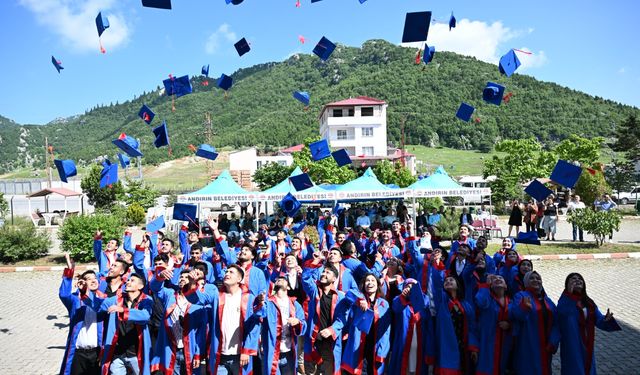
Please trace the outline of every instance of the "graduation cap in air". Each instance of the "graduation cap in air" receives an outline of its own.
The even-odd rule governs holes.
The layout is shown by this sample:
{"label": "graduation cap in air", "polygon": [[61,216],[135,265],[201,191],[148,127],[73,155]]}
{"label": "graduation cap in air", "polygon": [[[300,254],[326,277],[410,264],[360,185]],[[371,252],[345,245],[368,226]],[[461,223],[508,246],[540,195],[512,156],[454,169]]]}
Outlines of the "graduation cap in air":
{"label": "graduation cap in air", "polygon": [[540,241],[538,237],[537,231],[533,230],[535,231],[523,232],[519,232],[515,241],[517,243],[536,245],[541,245]]}
{"label": "graduation cap in air", "polygon": [[422,61],[426,64],[430,63],[433,59],[436,51],[434,46],[425,46],[425,50],[423,56]]}
{"label": "graduation cap in air", "polygon": [[52,63],[57,70],[59,74],[59,72],[65,68],[61,66],[62,62],[58,60],[53,56],[51,58]]}
{"label": "graduation cap in air", "polygon": [[317,44],[313,50],[313,53],[317,55],[321,60],[326,61],[334,51],[336,47],[336,45],[330,41],[330,40],[323,36]]}
{"label": "graduation cap in air", "polygon": [[155,8],[162,9],[168,9],[168,10],[172,9],[171,6],[171,0],[142,0],[142,5],[145,7]]}
{"label": "graduation cap in air", "polygon": [[173,209],[173,214],[172,218],[176,220],[187,221],[195,224],[197,217],[197,205],[188,204],[176,203]]}
{"label": "graduation cap in air", "polygon": [[99,12],[96,18],[96,25],[98,33],[99,38],[105,30],[110,27],[109,23],[108,18],[105,16],[100,12]]}
{"label": "graduation cap in air", "polygon": [[359,0],[360,4],[362,4],[368,0]]}
{"label": "graduation cap in air", "polygon": [[331,155],[339,167],[340,167],[351,164],[353,162],[352,161],[348,153],[345,149],[340,149],[331,153]]}
{"label": "graduation cap in air", "polygon": [[125,133],[121,133],[119,137],[111,142],[125,152],[128,156],[133,157],[139,157],[143,156],[139,149],[139,145],[138,141],[134,138],[126,135]]}
{"label": "graduation cap in air", "polygon": [[201,144],[197,150],[196,155],[210,160],[214,160],[218,157],[218,153],[216,151],[214,147],[207,144]]}
{"label": "graduation cap in air", "polygon": [[103,168],[101,172],[100,179],[100,188],[104,188],[118,182],[118,164],[116,163],[112,164],[107,158],[103,163]]}
{"label": "graduation cap in air", "polygon": [[297,212],[298,212],[302,205],[291,193],[287,193],[280,202],[279,204],[281,208],[288,217],[294,217]]}
{"label": "graduation cap in air", "polygon": [[207,64],[208,65],[203,65],[201,70],[201,74],[207,77],[208,77],[209,73],[209,65]]}
{"label": "graduation cap in air", "polygon": [[171,77],[163,81],[163,83],[165,90],[166,95],[169,96],[175,95],[176,97],[180,97],[192,93],[192,88],[189,80],[189,76],[187,75],[181,77],[177,77],[169,76]]}
{"label": "graduation cap in air", "polygon": [[247,42],[246,38],[243,37],[243,38],[234,44],[234,46],[239,56],[242,56],[250,51],[250,47],[248,42]]}
{"label": "graduation cap in air", "polygon": [[322,139],[311,143],[310,142],[309,147],[313,161],[318,161],[326,158],[332,155],[330,150],[328,141],[326,139]]}
{"label": "graduation cap in air", "polygon": [[415,12],[407,13],[406,15],[402,39],[402,43],[417,42],[423,42],[427,40],[428,33],[431,20],[431,13],[429,10],[424,12]]}
{"label": "graduation cap in air", "polygon": [[296,191],[301,191],[305,190],[314,186],[314,185],[309,176],[307,173],[303,173],[298,175],[289,177],[289,181],[294,187]]}
{"label": "graduation cap in air", "polygon": [[468,122],[471,118],[472,115],[475,110],[476,109],[472,106],[464,102],[462,102],[455,116],[463,121]]}
{"label": "graduation cap in air", "polygon": [[297,100],[304,104],[305,106],[309,106],[310,98],[310,96],[308,92],[304,91],[296,91],[294,92],[293,93],[293,97]]}
{"label": "graduation cap in air", "polygon": [[359,316],[355,320],[355,324],[358,329],[365,334],[369,334],[374,318],[374,311],[371,309],[367,309]]}
{"label": "graduation cap in air", "polygon": [[118,157],[120,164],[120,166],[124,169],[126,169],[130,164],[130,158],[126,155],[119,153],[118,152]]}
{"label": "graduation cap in air", "polygon": [[302,231],[306,226],[306,222],[307,221],[304,220],[293,223],[291,229],[295,235],[296,234]]}
{"label": "graduation cap in air", "polygon": [[553,192],[542,183],[536,179],[531,182],[524,190],[528,195],[532,197],[538,201],[542,201],[552,194]]}
{"label": "graduation cap in air", "polygon": [[161,229],[165,227],[165,223],[163,214],[161,216],[146,224],[146,231],[152,233],[154,233]]}
{"label": "graduation cap in air", "polygon": [[346,209],[342,204],[339,203],[335,205],[332,210],[332,214],[338,216]]}
{"label": "graduation cap in air", "polygon": [[456,17],[455,19],[454,15],[452,11],[451,14],[449,22],[449,30],[456,27]]}
{"label": "graduation cap in air", "polygon": [[516,51],[512,49],[499,59],[499,70],[501,74],[505,74],[508,78],[512,75],[521,64],[515,52]]}
{"label": "graduation cap in air", "polygon": [[165,121],[163,121],[162,124],[152,129],[153,132],[155,136],[154,145],[157,148],[170,145],[168,131],[167,126]]}
{"label": "graduation cap in air", "polygon": [[502,101],[505,88],[506,87],[493,82],[488,82],[486,86],[483,91],[483,100],[489,103],[499,106]]}
{"label": "graduation cap in air", "polygon": [[573,188],[577,182],[582,172],[582,167],[575,165],[563,160],[558,160],[551,174],[550,179],[555,182],[559,184],[568,188]]}
{"label": "graduation cap in air", "polygon": [[223,74],[218,78],[217,83],[217,87],[218,87],[226,91],[230,89],[232,87],[233,83],[233,78],[224,74]]}
{"label": "graduation cap in air", "polygon": [[419,284],[415,283],[411,289],[409,293],[409,299],[413,308],[414,312],[417,312],[425,309],[426,307],[424,296],[421,289]]}
{"label": "graduation cap in air", "polygon": [[61,181],[66,183],[68,178],[77,175],[77,170],[75,164],[73,160],[65,159],[67,160],[62,160],[54,159],[55,168],[56,166]]}
{"label": "graduation cap in air", "polygon": [[150,124],[155,116],[155,113],[145,104],[143,104],[143,105],[139,111],[138,116],[144,120],[147,124]]}
{"label": "graduation cap in air", "polygon": [[241,4],[244,0],[225,0],[226,2],[226,4],[230,4],[237,5]]}

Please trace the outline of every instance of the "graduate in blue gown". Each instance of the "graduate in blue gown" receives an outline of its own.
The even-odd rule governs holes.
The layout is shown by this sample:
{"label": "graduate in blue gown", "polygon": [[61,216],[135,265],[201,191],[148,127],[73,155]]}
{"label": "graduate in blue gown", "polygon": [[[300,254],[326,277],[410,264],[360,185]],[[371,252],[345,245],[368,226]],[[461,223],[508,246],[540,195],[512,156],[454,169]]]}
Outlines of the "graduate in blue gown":
{"label": "graduate in blue gown", "polygon": [[595,327],[605,331],[614,331],[621,330],[609,309],[604,316],[593,300],[588,296],[584,279],[579,273],[570,273],[565,280],[565,289],[558,302],[557,310],[558,334],[554,338],[554,345],[561,345],[561,364],[562,374],[572,374],[596,375],[596,366],[594,349]]}

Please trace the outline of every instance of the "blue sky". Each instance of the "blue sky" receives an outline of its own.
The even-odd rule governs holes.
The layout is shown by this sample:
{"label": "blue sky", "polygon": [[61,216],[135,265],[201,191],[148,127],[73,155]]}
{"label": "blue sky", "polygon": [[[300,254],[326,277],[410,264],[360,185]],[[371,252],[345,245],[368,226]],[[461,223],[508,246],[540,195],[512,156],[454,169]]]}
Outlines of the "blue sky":
{"label": "blue sky", "polygon": [[[311,4],[309,0],[302,0],[299,8],[295,7],[296,0],[245,0],[240,6],[226,5],[224,0],[173,0],[173,10],[169,11],[142,7],[140,0],[2,0],[0,4],[0,35],[3,57],[0,61],[6,89],[0,102],[0,114],[23,124],[44,124],[56,118],[79,114],[96,105],[126,100],[145,91],[153,90],[169,75],[198,75],[203,64],[210,64],[210,76],[230,74],[239,68],[269,61],[280,61],[294,53],[309,53],[323,34],[335,42],[357,47],[368,39],[381,38],[399,45],[406,12],[431,10],[435,19],[441,23],[432,24],[427,42],[438,50],[447,50],[473,56],[492,63],[512,47],[533,52],[531,56],[521,55],[523,65],[517,72],[606,98],[640,107],[640,45],[639,1],[576,1],[495,2],[491,7],[482,1],[370,0],[361,5],[358,0],[325,0]],[[102,43],[107,52],[101,55],[94,19],[100,10],[110,19],[111,27],[103,34]],[[253,50],[242,57],[237,56],[232,43],[246,36]],[[450,32],[446,26],[451,10],[458,20],[458,27]],[[66,68],[58,75],[50,60],[53,54]],[[297,39],[301,35],[306,38],[305,45]]]}

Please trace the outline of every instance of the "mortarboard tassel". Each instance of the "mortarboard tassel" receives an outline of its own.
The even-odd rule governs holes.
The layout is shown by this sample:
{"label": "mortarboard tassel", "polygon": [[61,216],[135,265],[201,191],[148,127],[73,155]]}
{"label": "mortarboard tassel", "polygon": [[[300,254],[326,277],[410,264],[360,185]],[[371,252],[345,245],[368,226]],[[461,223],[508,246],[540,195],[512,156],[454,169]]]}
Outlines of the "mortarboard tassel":
{"label": "mortarboard tassel", "polygon": [[591,168],[587,168],[587,170],[591,175],[595,176],[595,175],[597,171],[595,169]]}
{"label": "mortarboard tassel", "polygon": [[513,93],[511,92],[507,93],[503,98],[503,100],[505,104],[509,103],[510,100],[513,95]]}
{"label": "mortarboard tassel", "polygon": [[298,38],[302,45],[303,44],[305,43],[305,37],[301,35],[299,35]]}
{"label": "mortarboard tassel", "polygon": [[203,87],[204,86],[208,86],[209,84],[209,82],[210,81],[206,80],[202,82]]}
{"label": "mortarboard tassel", "polygon": [[476,117],[474,121],[475,121],[476,124],[481,123],[481,121],[479,117]]}
{"label": "mortarboard tassel", "polygon": [[300,8],[301,5],[300,0],[297,0],[295,6],[298,8]]}
{"label": "mortarboard tassel", "polygon": [[224,99],[228,99],[228,91],[225,90],[224,97]]}
{"label": "mortarboard tassel", "polygon": [[106,53],[106,49],[103,46],[101,42],[101,39],[99,38],[100,51],[103,55],[104,54]]}
{"label": "mortarboard tassel", "polygon": [[309,110],[309,106],[305,106],[303,109],[304,111],[308,111]]}
{"label": "mortarboard tassel", "polygon": [[533,53],[531,52],[518,49],[512,49],[515,51],[530,55]]}
{"label": "mortarboard tassel", "polygon": [[172,149],[170,145],[169,144],[168,151],[168,156],[172,156]]}
{"label": "mortarboard tassel", "polygon": [[172,96],[172,112],[175,112],[176,111],[175,102],[175,96]]}
{"label": "mortarboard tassel", "polygon": [[195,152],[197,151],[196,147],[192,144],[188,145],[188,147],[191,151]]}
{"label": "mortarboard tassel", "polygon": [[418,49],[417,53],[416,54],[415,60],[415,64],[420,64],[421,54],[422,49]]}

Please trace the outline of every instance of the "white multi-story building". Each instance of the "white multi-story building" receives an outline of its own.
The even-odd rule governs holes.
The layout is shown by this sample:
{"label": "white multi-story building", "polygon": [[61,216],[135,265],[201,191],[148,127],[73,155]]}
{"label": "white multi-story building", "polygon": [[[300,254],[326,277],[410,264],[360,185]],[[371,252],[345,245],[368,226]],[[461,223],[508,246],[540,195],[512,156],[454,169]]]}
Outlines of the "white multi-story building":
{"label": "white multi-story building", "polygon": [[360,96],[326,104],[319,115],[321,137],[328,140],[332,149],[346,149],[351,156],[360,157],[388,157],[387,142],[387,128],[386,111],[387,105],[384,101],[364,96]]}

